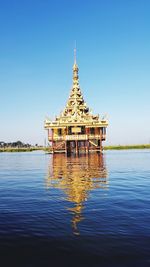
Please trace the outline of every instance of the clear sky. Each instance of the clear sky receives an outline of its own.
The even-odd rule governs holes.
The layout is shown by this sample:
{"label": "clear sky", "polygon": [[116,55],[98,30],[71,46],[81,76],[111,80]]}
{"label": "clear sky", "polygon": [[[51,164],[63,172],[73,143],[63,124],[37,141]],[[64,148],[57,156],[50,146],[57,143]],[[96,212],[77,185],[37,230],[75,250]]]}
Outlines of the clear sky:
{"label": "clear sky", "polygon": [[150,0],[52,0],[0,0],[0,141],[13,141],[20,140],[26,142],[43,144],[46,135],[43,126],[45,116],[54,117],[64,108],[72,85],[72,72],[74,41],[77,40],[77,62],[79,67],[80,85],[86,101],[94,113],[102,115],[107,113],[109,118],[108,139],[106,144],[115,144],[150,143]]}

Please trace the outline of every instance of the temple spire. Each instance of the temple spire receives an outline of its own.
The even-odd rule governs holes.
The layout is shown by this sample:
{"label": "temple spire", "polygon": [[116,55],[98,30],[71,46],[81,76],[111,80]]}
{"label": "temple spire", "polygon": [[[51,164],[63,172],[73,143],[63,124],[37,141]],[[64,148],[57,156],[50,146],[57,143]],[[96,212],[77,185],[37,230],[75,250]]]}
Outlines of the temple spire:
{"label": "temple spire", "polygon": [[75,42],[74,55],[74,64],[76,64],[76,40]]}
{"label": "temple spire", "polygon": [[75,44],[74,53],[74,57],[73,72],[73,88],[76,87],[78,88],[79,86],[79,82],[78,71],[78,67],[76,61],[76,41]]}

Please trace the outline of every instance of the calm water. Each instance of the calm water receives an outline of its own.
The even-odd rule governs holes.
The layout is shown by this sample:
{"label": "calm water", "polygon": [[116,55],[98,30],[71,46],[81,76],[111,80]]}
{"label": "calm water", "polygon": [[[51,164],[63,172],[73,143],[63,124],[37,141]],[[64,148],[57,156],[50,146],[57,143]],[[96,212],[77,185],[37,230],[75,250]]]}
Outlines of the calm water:
{"label": "calm water", "polygon": [[67,157],[63,155],[54,156],[41,152],[19,153],[0,153],[0,266],[15,266],[19,267],[38,266],[120,266],[150,266],[150,170],[150,150],[128,150],[126,151],[108,151],[102,156],[96,155],[76,157]]}

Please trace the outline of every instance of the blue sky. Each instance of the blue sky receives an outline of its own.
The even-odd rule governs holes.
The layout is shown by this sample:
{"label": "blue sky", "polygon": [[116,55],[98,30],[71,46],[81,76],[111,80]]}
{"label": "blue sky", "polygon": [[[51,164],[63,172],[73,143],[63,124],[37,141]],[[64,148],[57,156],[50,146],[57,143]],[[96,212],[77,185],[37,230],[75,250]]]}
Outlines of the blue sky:
{"label": "blue sky", "polygon": [[102,115],[107,113],[109,118],[108,138],[106,144],[127,144],[150,143],[150,29],[150,0],[140,0],[58,0],[54,1],[42,0],[0,0],[0,141],[10,141],[21,140],[25,142],[43,144],[46,134],[43,128],[43,124],[45,116],[53,117],[63,109],[66,103],[72,83],[72,71],[74,42],[77,41],[77,60],[79,68],[80,85],[86,101],[94,113]]}

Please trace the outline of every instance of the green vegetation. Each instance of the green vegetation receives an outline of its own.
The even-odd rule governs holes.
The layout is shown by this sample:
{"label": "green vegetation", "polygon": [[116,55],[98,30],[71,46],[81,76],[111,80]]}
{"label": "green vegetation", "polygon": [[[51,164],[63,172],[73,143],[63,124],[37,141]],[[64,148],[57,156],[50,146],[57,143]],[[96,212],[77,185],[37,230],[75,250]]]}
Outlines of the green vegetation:
{"label": "green vegetation", "polygon": [[122,145],[110,146],[106,146],[105,145],[104,150],[119,150],[134,149],[150,149],[150,144],[145,144],[141,145]]}
{"label": "green vegetation", "polygon": [[0,148],[0,152],[28,152],[40,150],[44,150],[44,148],[42,147],[17,147],[19,148],[15,147],[3,147],[5,148]]}
{"label": "green vegetation", "polygon": [[51,152],[52,151],[52,147],[43,147],[43,150],[47,152]]}
{"label": "green vegetation", "polygon": [[[29,152],[36,151],[40,150],[49,152],[51,151],[51,147],[34,146],[32,148],[32,146],[30,147],[0,147],[0,152]],[[110,146],[106,146],[105,145],[104,150],[119,150],[136,149],[150,149],[150,144],[145,144],[141,145],[122,145]]]}
{"label": "green vegetation", "polygon": [[41,146],[37,146],[39,145],[37,144],[34,146],[30,144],[21,142],[22,141],[8,142],[0,141],[0,152],[28,152],[38,150],[43,150],[45,149]]}

